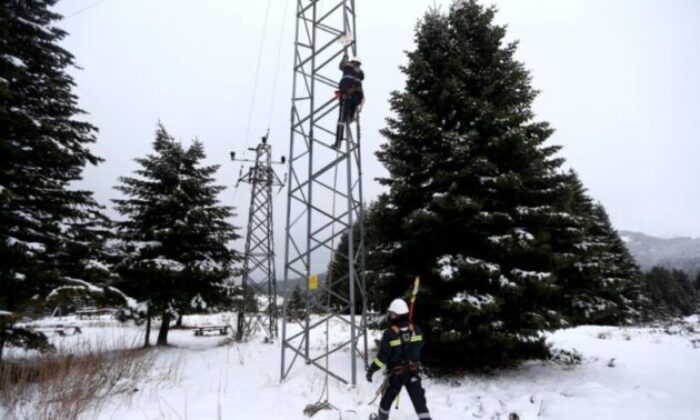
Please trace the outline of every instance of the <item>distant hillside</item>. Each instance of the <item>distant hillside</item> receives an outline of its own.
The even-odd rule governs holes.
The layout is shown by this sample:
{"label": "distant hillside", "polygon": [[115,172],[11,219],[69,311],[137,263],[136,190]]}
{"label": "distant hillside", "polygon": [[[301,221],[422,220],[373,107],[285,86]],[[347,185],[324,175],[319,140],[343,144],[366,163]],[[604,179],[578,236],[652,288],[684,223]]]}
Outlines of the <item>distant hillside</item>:
{"label": "distant hillside", "polygon": [[681,237],[666,239],[650,236],[639,232],[623,231],[619,231],[620,235],[627,246],[630,252],[643,270],[647,270],[656,265],[668,268],[675,268],[685,271],[694,277],[700,270],[700,238]]}
{"label": "distant hillside", "polygon": [[[302,290],[305,290],[307,280],[302,278],[289,279],[286,285],[282,278],[278,278],[277,283],[277,289],[278,295],[282,296],[286,296],[287,293],[292,291],[298,284]],[[326,273],[322,273],[318,275],[319,279],[319,287],[323,287],[326,277]]]}

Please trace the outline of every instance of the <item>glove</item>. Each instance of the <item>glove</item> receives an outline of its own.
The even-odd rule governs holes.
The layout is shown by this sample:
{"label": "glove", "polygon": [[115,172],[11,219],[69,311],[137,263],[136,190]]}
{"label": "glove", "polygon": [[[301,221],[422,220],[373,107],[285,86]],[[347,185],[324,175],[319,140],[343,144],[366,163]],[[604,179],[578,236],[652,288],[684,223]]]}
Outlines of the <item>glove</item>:
{"label": "glove", "polygon": [[374,373],[374,370],[370,369],[367,369],[366,376],[367,381],[371,383],[372,381],[372,377]]}

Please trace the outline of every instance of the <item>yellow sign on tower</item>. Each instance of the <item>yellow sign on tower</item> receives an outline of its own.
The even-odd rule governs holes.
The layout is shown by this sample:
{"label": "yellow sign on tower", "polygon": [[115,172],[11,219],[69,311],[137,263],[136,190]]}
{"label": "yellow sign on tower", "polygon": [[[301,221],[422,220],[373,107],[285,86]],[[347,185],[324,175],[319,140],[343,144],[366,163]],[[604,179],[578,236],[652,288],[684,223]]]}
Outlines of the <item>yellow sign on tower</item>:
{"label": "yellow sign on tower", "polygon": [[314,274],[312,274],[309,278],[308,285],[308,289],[310,290],[314,290],[318,289],[318,283],[319,283],[318,279],[318,275]]}

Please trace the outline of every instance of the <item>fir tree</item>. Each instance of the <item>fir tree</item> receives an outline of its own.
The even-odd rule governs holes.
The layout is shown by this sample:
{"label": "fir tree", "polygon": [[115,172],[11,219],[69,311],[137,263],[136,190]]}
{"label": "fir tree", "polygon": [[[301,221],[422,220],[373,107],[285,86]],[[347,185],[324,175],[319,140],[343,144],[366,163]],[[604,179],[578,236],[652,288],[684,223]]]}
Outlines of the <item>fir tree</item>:
{"label": "fir tree", "polygon": [[645,288],[654,306],[654,318],[659,319],[683,315],[686,316],[691,314],[697,309],[696,304],[696,296],[692,289],[688,275],[680,270],[669,270],[665,268],[657,266],[652,268],[649,272],[644,275]]}
{"label": "fir tree", "polygon": [[158,345],[166,345],[170,321],[174,314],[214,308],[226,304],[230,294],[226,284],[232,273],[232,263],[239,260],[239,254],[227,248],[228,242],[239,237],[227,220],[231,215],[231,208],[219,205],[217,196],[225,187],[214,185],[213,175],[219,166],[202,166],[201,162],[205,157],[202,144],[196,140],[187,150],[159,125],[156,134],[153,154],[135,160],[141,165],[134,177],[122,177],[117,188],[126,198],[114,200],[117,209],[126,219],[117,223],[123,258],[118,267],[122,278],[119,282],[120,288],[147,304],[149,323],[151,315],[160,315],[162,321],[158,339]]}
{"label": "fir tree", "polygon": [[[348,301],[349,287],[347,275],[348,269],[348,252],[349,238],[346,232],[341,237],[332,258],[328,271],[328,276],[325,281],[331,281],[331,306],[337,310],[342,309],[349,313]],[[379,222],[375,211],[378,207],[376,202],[371,204],[363,211],[364,225],[364,234],[365,281],[367,285],[375,281],[376,273],[375,268],[382,264],[377,259],[381,254],[368,253],[367,249],[377,242],[376,234],[379,230],[375,224]],[[354,257],[358,262],[360,257],[356,254],[360,251],[360,233],[358,224],[353,224],[353,233]],[[355,308],[355,314],[361,313],[363,301],[358,297],[361,296],[359,278],[355,288],[356,303]],[[367,288],[367,295],[368,303],[375,300],[373,295],[378,291],[374,288]]]}
{"label": "fir tree", "polygon": [[571,212],[576,224],[558,235],[555,239],[559,244],[560,249],[566,249],[571,257],[568,261],[557,273],[562,294],[561,309],[571,324],[619,324],[639,320],[646,308],[647,302],[641,291],[641,275],[637,266],[612,225],[606,212],[602,205],[594,202],[587,194],[583,185],[575,172],[571,171],[569,175],[569,185],[572,191]]}
{"label": "fir tree", "polygon": [[493,23],[495,9],[479,6],[475,1],[456,1],[446,15],[432,10],[421,20],[416,31],[416,49],[408,54],[409,64],[402,69],[407,77],[405,90],[393,93],[390,103],[394,114],[382,133],[388,140],[377,154],[390,176],[382,181],[390,190],[381,207],[383,238],[373,251],[382,252],[388,257],[376,287],[384,290],[379,305],[384,308],[390,299],[408,293],[415,274],[423,278],[417,316],[427,323],[425,362],[435,367],[477,367],[507,365],[523,359],[548,355],[541,331],[559,326],[563,321],[556,300],[558,295],[557,272],[571,262],[571,255],[553,239],[579,223],[570,212],[571,196],[565,175],[559,169],[563,160],[554,156],[560,148],[543,144],[553,132],[547,123],[534,121],[531,105],[537,93],[532,89],[528,72],[514,58],[516,43],[504,44],[505,29]]}
{"label": "fir tree", "polygon": [[[53,0],[5,1],[0,7],[0,310],[4,315],[0,321],[0,358],[4,343],[8,341],[23,345],[34,341],[28,331],[14,329],[12,321],[22,313],[44,310],[44,297],[63,284],[72,271],[65,272],[65,251],[76,245],[76,239],[82,235],[79,225],[100,211],[90,192],[70,188],[73,183],[81,179],[83,167],[89,164],[96,165],[100,160],[88,148],[95,140],[96,128],[81,120],[76,96],[72,92],[74,81],[66,70],[74,65],[74,56],[58,45],[67,33],[53,25],[61,16],[48,10],[57,2]],[[88,291],[87,284],[74,285]]]}
{"label": "fir tree", "polygon": [[293,290],[289,298],[287,313],[289,314],[289,321],[302,320],[305,316],[305,312],[306,310],[300,286],[297,284]]}

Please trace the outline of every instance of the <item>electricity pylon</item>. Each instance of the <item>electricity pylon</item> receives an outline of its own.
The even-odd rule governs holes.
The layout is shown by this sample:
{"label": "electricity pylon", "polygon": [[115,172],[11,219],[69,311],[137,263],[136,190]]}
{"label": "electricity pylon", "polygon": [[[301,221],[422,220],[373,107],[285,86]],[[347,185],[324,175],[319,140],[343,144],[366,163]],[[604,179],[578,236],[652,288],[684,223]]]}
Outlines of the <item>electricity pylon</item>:
{"label": "electricity pylon", "polygon": [[[305,314],[301,321],[294,323],[289,320],[291,315],[285,298],[282,334],[281,381],[288,376],[296,360],[300,358],[342,382],[356,384],[358,358],[367,363],[367,334],[364,231],[359,122],[345,123],[342,141],[339,148],[334,148],[337,125],[338,100],[334,94],[341,75],[338,65],[344,53],[356,55],[355,0],[337,0],[325,2],[325,11],[318,0],[297,0],[295,50],[290,139],[288,198],[286,229],[284,279],[288,298],[291,290],[290,281],[301,280],[304,285]],[[348,350],[350,361],[347,369],[334,371],[329,368],[328,356],[345,354],[342,349]],[[347,272],[338,278],[324,277],[332,258],[347,262]],[[325,334],[324,324],[331,320],[346,326],[349,336],[332,338]],[[350,237],[347,251],[342,254],[334,249],[345,234]],[[334,361],[335,370],[342,365]]]}
{"label": "electricity pylon", "polygon": [[267,134],[257,146],[248,150],[255,152],[255,160],[236,159],[235,152],[231,152],[232,161],[253,163],[244,174],[242,167],[237,186],[242,182],[251,184],[251,196],[245,246],[242,281],[242,294],[240,298],[236,338],[240,340],[247,339],[257,328],[262,328],[266,334],[266,340],[271,341],[278,336],[278,324],[277,291],[274,253],[272,189],[276,186],[282,187],[284,183],[273,169],[272,164],[285,164],[284,156],[280,161],[272,161],[271,147],[267,142]]}

